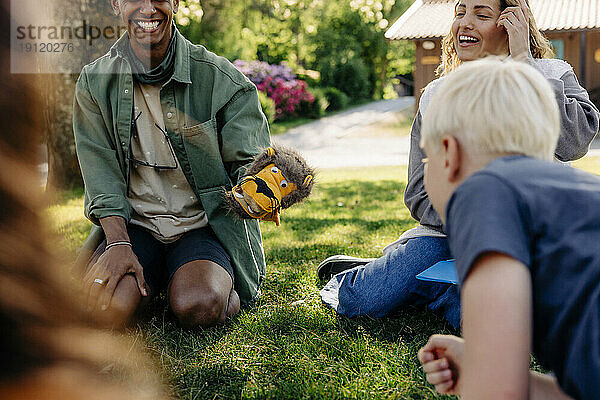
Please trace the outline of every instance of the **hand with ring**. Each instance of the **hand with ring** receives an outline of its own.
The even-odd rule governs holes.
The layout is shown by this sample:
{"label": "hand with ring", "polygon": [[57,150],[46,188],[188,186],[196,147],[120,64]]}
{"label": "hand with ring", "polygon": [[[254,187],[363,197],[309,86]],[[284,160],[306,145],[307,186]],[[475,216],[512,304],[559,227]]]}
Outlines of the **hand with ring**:
{"label": "hand with ring", "polygon": [[97,261],[87,272],[84,277],[84,283],[88,292],[87,308],[91,311],[96,308],[103,310],[107,310],[118,284],[126,274],[130,274],[134,276],[137,282],[139,291],[142,296],[147,296],[148,292],[146,288],[142,267],[132,249],[130,245],[118,245],[120,246],[109,247],[100,257]]}

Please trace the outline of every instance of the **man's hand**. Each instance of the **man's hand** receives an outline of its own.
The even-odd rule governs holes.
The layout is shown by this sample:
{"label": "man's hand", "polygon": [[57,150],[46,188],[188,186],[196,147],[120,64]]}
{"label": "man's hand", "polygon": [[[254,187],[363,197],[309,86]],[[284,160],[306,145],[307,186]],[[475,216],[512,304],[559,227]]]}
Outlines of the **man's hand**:
{"label": "man's hand", "polygon": [[449,335],[432,335],[426,345],[418,351],[418,358],[422,365],[429,383],[435,386],[436,391],[441,394],[453,394],[460,395],[460,382],[459,380],[464,348],[464,340],[458,337]]}
{"label": "man's hand", "polygon": [[497,27],[504,26],[509,38],[509,51],[513,59],[520,61],[526,60],[529,56],[530,49],[529,34],[529,24],[530,10],[524,0],[519,0],[519,6],[513,7],[507,7],[500,15],[497,22]]}
{"label": "man's hand", "polygon": [[[93,266],[86,273],[83,280],[85,287],[88,291],[88,309],[92,310],[97,307],[105,311],[109,306],[117,286],[125,274],[132,274],[136,279],[138,288],[142,296],[148,296],[142,268],[130,245],[120,244],[111,247],[104,252]],[[116,216],[112,216],[99,219],[106,237],[107,245],[120,242],[130,243],[126,222],[123,218]]]}
{"label": "man's hand", "polygon": [[88,271],[84,277],[84,282],[85,286],[88,290],[88,300],[87,307],[91,310],[97,307],[103,310],[108,309],[113,295],[118,284],[126,274],[131,274],[135,276],[141,296],[147,296],[146,284],[143,275],[143,270],[138,260],[131,247],[127,245],[118,245],[108,249],[102,254],[98,260]]}

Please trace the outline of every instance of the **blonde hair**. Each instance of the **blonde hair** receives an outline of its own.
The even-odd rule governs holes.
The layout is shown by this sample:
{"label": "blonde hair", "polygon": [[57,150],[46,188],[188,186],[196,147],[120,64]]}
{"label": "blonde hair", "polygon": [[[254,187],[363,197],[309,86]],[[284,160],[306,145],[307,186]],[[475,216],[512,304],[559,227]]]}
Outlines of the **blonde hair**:
{"label": "blonde hair", "polygon": [[[532,14],[530,13],[528,21],[529,25],[529,31],[530,51],[533,58],[541,59],[544,58],[552,58],[555,56],[554,51],[549,41],[539,30]],[[450,31],[442,40],[441,44],[442,50],[441,62],[436,71],[436,76],[444,76],[456,69],[462,62],[459,58],[455,49],[452,31]],[[500,10],[502,11],[508,7],[519,6],[518,0],[500,0]],[[529,8],[529,0],[525,1]]]}
{"label": "blonde hair", "polygon": [[444,79],[432,101],[423,120],[421,142],[421,147],[427,146],[429,150],[438,151],[443,135],[455,136],[470,154],[508,153],[521,154],[541,159],[552,160],[560,131],[560,117],[555,97],[549,84],[543,76],[528,64],[514,61],[500,61],[497,57],[467,62]]}

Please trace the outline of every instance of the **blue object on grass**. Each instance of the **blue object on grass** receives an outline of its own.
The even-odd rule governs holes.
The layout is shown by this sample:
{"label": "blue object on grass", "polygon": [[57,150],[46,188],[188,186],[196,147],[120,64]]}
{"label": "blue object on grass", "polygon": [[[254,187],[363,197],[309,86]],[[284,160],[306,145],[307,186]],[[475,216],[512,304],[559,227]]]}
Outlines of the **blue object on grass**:
{"label": "blue object on grass", "polygon": [[449,283],[457,285],[459,283],[457,273],[455,268],[455,264],[454,259],[449,259],[451,260],[440,261],[416,276],[417,279],[425,281],[439,282],[444,283]]}

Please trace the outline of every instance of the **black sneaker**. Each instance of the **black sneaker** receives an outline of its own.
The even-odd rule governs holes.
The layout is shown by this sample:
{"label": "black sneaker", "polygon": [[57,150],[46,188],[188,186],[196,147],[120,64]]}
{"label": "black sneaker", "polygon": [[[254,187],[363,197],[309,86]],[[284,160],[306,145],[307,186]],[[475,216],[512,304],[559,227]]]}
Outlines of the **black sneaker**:
{"label": "black sneaker", "polygon": [[320,280],[330,280],[334,275],[358,266],[364,265],[376,259],[374,258],[360,258],[343,255],[335,255],[329,257],[319,264],[317,268],[317,273]]}

